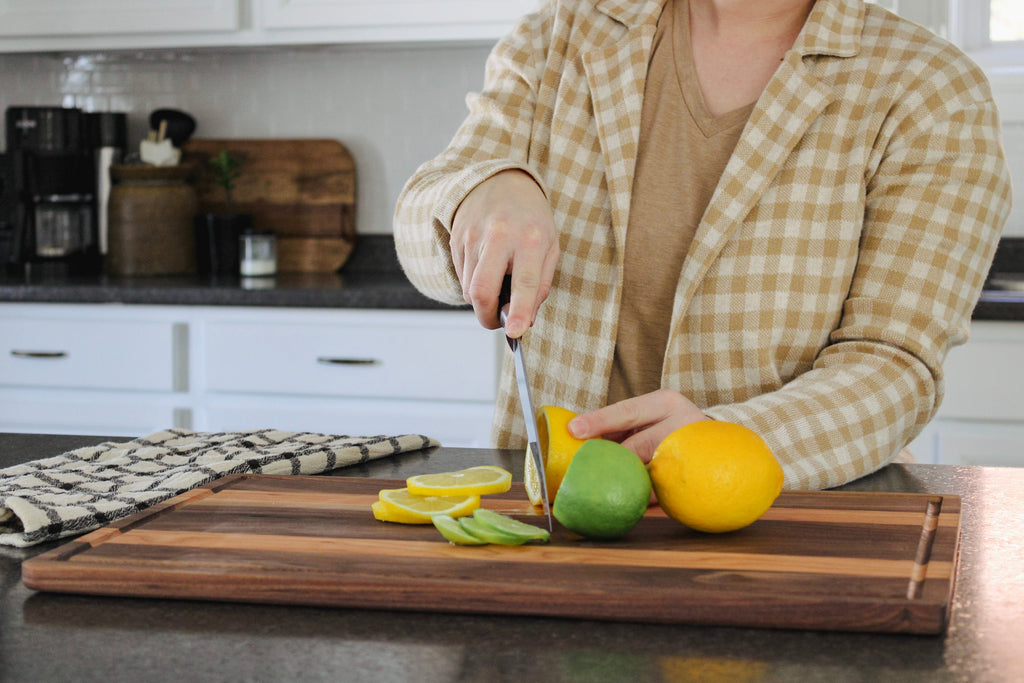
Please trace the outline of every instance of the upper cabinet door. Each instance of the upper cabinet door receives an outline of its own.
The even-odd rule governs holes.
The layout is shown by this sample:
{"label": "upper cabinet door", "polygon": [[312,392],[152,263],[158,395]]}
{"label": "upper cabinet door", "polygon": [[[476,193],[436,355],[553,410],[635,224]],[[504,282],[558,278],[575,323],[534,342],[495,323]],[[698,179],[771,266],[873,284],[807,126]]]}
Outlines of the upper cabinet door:
{"label": "upper cabinet door", "polygon": [[61,50],[96,50],[261,45],[444,41],[495,41],[510,30],[517,18],[534,7],[539,0],[0,0],[0,53]]}
{"label": "upper cabinet door", "polygon": [[519,17],[537,5],[536,0],[256,0],[261,16],[258,22],[270,33],[281,31],[292,36],[307,32],[311,36],[319,33],[357,42],[380,40],[386,41],[464,39],[496,39],[508,31]]}
{"label": "upper cabinet door", "polygon": [[240,27],[239,0],[101,0],[0,0],[0,38],[38,38],[150,33],[234,31]]}

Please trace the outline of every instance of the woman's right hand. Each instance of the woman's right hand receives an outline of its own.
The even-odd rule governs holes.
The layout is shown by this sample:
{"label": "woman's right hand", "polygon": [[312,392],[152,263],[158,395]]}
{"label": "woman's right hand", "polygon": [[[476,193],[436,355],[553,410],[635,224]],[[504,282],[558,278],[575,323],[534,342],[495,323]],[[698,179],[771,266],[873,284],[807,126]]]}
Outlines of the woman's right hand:
{"label": "woman's right hand", "polygon": [[531,176],[521,170],[506,170],[494,175],[478,185],[465,197],[454,216],[450,240],[453,262],[461,284],[465,300],[472,305],[479,321],[487,330],[500,328],[498,317],[498,299],[505,274],[511,274],[511,295],[505,332],[509,337],[519,337],[533,324],[539,307],[549,294],[559,255],[559,245],[552,211],[545,195]]}

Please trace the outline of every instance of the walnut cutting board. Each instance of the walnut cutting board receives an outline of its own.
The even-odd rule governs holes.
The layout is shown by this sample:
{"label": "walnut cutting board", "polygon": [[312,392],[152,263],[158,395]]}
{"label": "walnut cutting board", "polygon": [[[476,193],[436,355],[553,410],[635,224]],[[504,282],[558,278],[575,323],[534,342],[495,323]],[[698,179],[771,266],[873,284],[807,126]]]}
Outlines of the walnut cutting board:
{"label": "walnut cutting board", "polygon": [[224,149],[244,163],[233,193],[237,213],[253,213],[256,228],[273,230],[277,238],[278,252],[278,270],[284,272],[334,272],[345,263],[355,243],[356,172],[353,157],[340,141],[327,139],[191,139],[183,146],[183,161],[192,163],[196,169],[195,180],[201,211],[215,213],[224,211],[224,191],[217,183],[207,160]]}
{"label": "walnut cutting board", "polygon": [[[232,475],[91,533],[23,563],[23,580],[32,589],[117,596],[140,596],[349,607],[533,615],[654,622],[887,632],[938,633],[945,629],[955,578],[960,525],[960,497],[897,493],[784,492],[763,518],[748,528],[730,534],[708,535],[690,531],[652,508],[634,531],[618,541],[588,542],[557,525],[549,545],[460,547],[449,544],[430,526],[405,526],[374,521],[369,507],[380,489],[402,486],[402,481],[364,478]],[[542,525],[543,520],[528,502],[518,482],[508,494],[484,497],[485,506]]]}

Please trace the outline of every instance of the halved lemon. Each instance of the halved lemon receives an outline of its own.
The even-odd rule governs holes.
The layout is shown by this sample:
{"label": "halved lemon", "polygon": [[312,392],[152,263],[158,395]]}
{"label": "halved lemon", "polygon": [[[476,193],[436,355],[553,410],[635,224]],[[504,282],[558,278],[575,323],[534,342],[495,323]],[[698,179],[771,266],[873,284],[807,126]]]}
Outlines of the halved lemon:
{"label": "halved lemon", "polygon": [[430,524],[434,515],[445,514],[455,518],[471,514],[480,504],[480,495],[440,496],[422,496],[413,494],[406,488],[400,489],[384,489],[379,492],[379,500],[371,506],[377,520],[410,524]]}
{"label": "halved lemon", "polygon": [[[549,497],[549,501],[553,502],[569,464],[578,449],[585,442],[572,436],[568,430],[568,424],[577,414],[570,410],[555,406],[542,406],[537,412],[537,425],[542,458],[545,464],[545,473]],[[525,470],[524,481],[530,501],[534,505],[542,505],[542,498],[539,477],[529,448],[527,446],[525,456]]]}
{"label": "halved lemon", "polygon": [[416,495],[437,496],[470,495],[484,495],[509,491],[512,477],[510,472],[497,466],[485,465],[456,471],[441,473],[416,475],[407,479],[406,484],[409,492]]}

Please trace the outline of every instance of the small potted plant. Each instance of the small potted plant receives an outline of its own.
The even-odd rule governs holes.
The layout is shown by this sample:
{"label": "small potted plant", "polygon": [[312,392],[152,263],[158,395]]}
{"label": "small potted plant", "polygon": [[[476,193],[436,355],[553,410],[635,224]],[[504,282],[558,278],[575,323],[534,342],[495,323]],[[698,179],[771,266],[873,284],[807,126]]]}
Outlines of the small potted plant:
{"label": "small potted plant", "polygon": [[241,174],[242,161],[232,155],[226,150],[221,150],[219,154],[210,158],[209,163],[218,184],[224,189],[226,214],[234,215],[234,208],[232,194],[236,181]]}
{"label": "small potted plant", "polygon": [[251,229],[253,222],[252,214],[235,212],[233,192],[236,182],[242,173],[243,161],[226,150],[222,150],[217,154],[210,157],[208,162],[215,181],[224,191],[224,210],[220,212],[203,213],[196,217],[196,250],[197,269],[200,275],[220,275],[237,276],[239,272],[239,238],[243,232]]}

